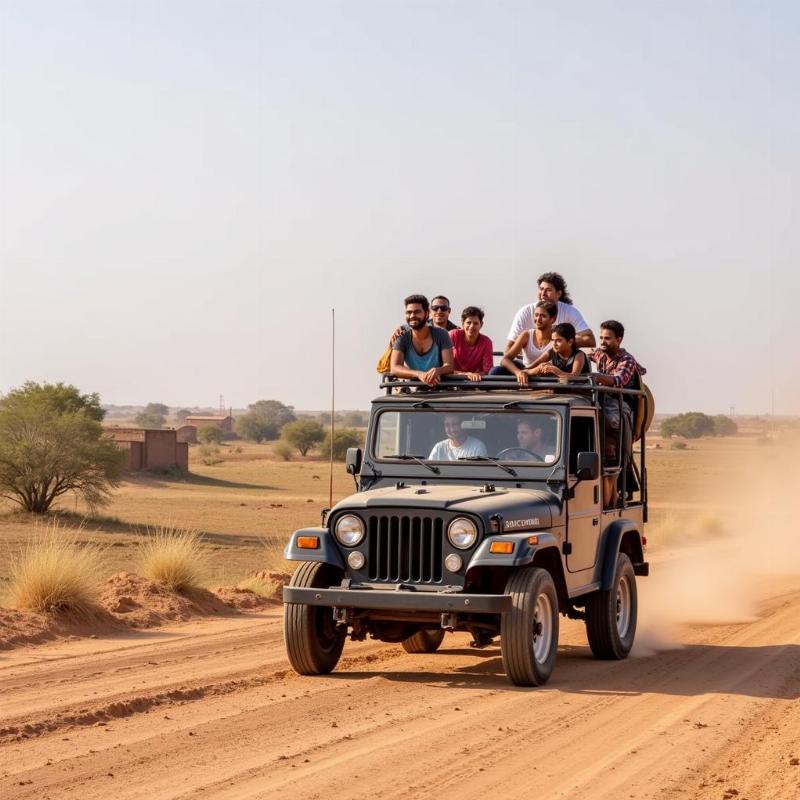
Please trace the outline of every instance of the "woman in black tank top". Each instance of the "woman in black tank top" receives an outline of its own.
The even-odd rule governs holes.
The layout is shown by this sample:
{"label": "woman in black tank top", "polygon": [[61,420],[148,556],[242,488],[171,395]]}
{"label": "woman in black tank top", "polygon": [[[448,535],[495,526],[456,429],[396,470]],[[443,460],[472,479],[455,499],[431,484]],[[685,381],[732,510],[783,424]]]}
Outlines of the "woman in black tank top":
{"label": "woman in black tank top", "polygon": [[569,323],[561,323],[552,328],[552,349],[542,354],[527,371],[529,375],[549,375],[557,377],[586,374],[590,373],[590,365],[585,355],[575,344],[576,333],[573,325]]}

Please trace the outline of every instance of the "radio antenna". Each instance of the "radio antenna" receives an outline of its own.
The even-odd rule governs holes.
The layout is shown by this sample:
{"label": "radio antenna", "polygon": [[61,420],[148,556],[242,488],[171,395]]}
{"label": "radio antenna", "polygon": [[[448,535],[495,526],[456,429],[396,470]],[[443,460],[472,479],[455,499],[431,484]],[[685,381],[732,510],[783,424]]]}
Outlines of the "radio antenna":
{"label": "radio antenna", "polygon": [[333,307],[331,310],[331,406],[330,427],[330,458],[329,481],[329,509],[333,507],[333,475],[334,453],[335,415],[335,310]]}

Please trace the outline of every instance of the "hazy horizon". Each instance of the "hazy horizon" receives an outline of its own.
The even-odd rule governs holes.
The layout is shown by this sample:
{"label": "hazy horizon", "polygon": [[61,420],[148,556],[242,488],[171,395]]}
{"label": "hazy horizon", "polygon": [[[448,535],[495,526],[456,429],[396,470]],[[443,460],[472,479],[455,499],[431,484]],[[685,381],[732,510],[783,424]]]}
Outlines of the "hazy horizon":
{"label": "hazy horizon", "polygon": [[375,365],[410,293],[448,294],[455,313],[473,303],[486,309],[485,331],[501,349],[515,310],[535,298],[537,274],[554,269],[565,276],[576,305],[596,331],[603,318],[619,318],[628,329],[624,344],[647,368],[658,412],[800,414],[800,381],[792,335],[800,280],[798,230],[800,7],[790,2],[564,2],[296,2],[57,3],[0,1],[0,393],[29,380],[69,382],[115,405],[217,406],[220,393],[235,408],[270,397],[306,410],[330,404],[331,308],[336,308],[337,408],[363,410],[378,393]]}

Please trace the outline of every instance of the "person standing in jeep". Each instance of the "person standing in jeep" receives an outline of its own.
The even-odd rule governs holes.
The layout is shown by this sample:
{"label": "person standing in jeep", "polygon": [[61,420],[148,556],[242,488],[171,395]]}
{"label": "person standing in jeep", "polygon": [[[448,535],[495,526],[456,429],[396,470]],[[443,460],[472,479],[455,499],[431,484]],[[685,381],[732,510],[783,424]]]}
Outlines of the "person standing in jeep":
{"label": "person standing in jeep", "polygon": [[[604,386],[620,388],[635,388],[631,385],[635,376],[646,374],[646,369],[629,353],[620,346],[625,332],[624,326],[616,320],[607,320],[600,325],[600,347],[592,353],[591,360],[597,364],[598,373],[594,375],[595,382]],[[604,455],[607,466],[617,463],[617,450],[620,446],[625,459],[629,459],[631,455],[633,414],[630,405],[626,402],[621,402],[622,418],[619,413],[620,405],[616,399],[610,395],[604,395],[604,416],[606,428],[606,451]],[[603,481],[604,508],[615,506],[616,475],[605,475]]]}

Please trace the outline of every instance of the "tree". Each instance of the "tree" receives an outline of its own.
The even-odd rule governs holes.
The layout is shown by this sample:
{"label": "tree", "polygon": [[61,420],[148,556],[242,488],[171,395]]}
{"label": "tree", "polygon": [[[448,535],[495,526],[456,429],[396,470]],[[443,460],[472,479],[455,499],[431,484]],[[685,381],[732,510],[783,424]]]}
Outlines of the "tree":
{"label": "tree", "polygon": [[720,436],[735,436],[738,432],[738,426],[734,420],[727,416],[722,414],[713,416],[714,430],[715,435]]}
{"label": "tree", "polygon": [[175,416],[178,424],[183,425],[188,417],[192,415],[192,411],[185,408],[181,408],[176,412]]}
{"label": "tree", "polygon": [[[340,428],[335,431],[333,442],[333,455],[335,460],[342,461],[345,459],[347,449],[351,447],[359,447],[362,443],[361,433],[355,429],[349,428]],[[328,429],[321,449],[324,454],[330,453],[331,443],[330,431]]]}
{"label": "tree", "polygon": [[322,441],[325,437],[325,430],[319,422],[309,418],[303,418],[288,423],[282,428],[281,437],[292,446],[296,447],[302,456],[306,456],[307,452],[315,445]]}
{"label": "tree", "polygon": [[158,429],[162,428],[169,410],[167,406],[161,403],[148,403],[144,410],[135,416],[134,421],[137,426],[144,428],[153,428]]}
{"label": "tree", "polygon": [[200,427],[197,432],[198,438],[203,444],[221,444],[225,437],[225,433],[219,426],[212,424],[208,424]]}
{"label": "tree", "polygon": [[295,420],[293,407],[287,406],[277,400],[261,400],[248,406],[248,411],[236,419],[236,432],[242,438],[259,442],[264,440],[277,439],[284,425]]}
{"label": "tree", "polygon": [[17,503],[29,512],[46,513],[56,499],[70,492],[81,497],[92,510],[109,502],[111,489],[117,486],[126,461],[126,454],[111,440],[105,437],[100,422],[104,414],[97,394],[83,395],[72,385],[27,382],[22,388],[13,390],[0,400],[0,496]]}
{"label": "tree", "polygon": [[687,438],[698,438],[708,435],[715,435],[715,429],[714,420],[709,416],[700,412],[687,412],[665,419],[661,424],[661,434],[666,437],[675,436],[681,436]]}
{"label": "tree", "polygon": [[369,416],[368,412],[360,411],[348,411],[341,414],[341,421],[345,426],[354,427],[367,427]]}

